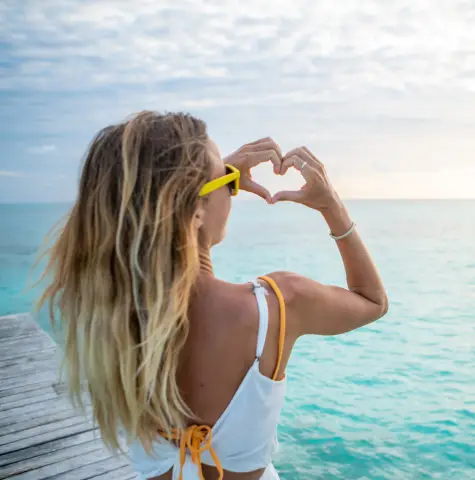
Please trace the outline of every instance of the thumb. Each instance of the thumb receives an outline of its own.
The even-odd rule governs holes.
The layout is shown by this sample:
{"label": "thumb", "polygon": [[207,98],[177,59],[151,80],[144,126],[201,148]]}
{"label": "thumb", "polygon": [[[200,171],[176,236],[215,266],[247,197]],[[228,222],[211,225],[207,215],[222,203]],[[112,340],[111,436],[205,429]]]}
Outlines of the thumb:
{"label": "thumb", "polygon": [[251,193],[253,193],[267,201],[269,203],[271,203],[271,197],[270,193],[266,188],[254,181],[250,179],[248,179],[243,183],[245,184],[241,186],[243,190],[245,190]]}
{"label": "thumb", "polygon": [[272,199],[272,203],[275,203],[283,201],[299,202],[302,198],[302,193],[299,191],[280,191],[275,194]]}

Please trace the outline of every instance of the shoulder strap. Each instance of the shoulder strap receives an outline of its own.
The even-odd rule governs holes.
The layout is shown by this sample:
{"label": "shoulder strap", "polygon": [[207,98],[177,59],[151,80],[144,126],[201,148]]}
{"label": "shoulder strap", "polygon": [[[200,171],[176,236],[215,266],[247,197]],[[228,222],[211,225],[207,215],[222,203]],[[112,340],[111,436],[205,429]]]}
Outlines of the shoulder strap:
{"label": "shoulder strap", "polygon": [[[268,283],[274,292],[279,302],[280,318],[279,345],[278,343],[278,356],[276,365],[272,380],[276,380],[281,366],[285,338],[286,328],[286,315],[285,302],[282,293],[276,283],[273,279],[267,276],[260,276],[259,279],[261,279]],[[267,308],[267,301],[266,306]]]}
{"label": "shoulder strap", "polygon": [[254,293],[256,297],[258,306],[259,314],[259,321],[256,354],[257,360],[261,357],[265,343],[268,327],[268,307],[267,302],[265,298],[265,288],[261,285],[254,279],[252,282],[254,289]]}

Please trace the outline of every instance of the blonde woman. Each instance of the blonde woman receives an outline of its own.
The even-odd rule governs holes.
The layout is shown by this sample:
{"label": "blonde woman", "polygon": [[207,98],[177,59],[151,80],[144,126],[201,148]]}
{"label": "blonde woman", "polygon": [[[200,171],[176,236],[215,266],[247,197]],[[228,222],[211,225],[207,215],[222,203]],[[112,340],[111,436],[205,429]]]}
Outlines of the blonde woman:
{"label": "blonde woman", "polygon": [[[332,187],[322,164],[306,147],[298,148],[282,156],[277,144],[269,138],[246,145],[223,161],[215,143],[209,138],[204,123],[190,115],[143,112],[123,123],[105,128],[91,142],[82,172],[78,197],[51,251],[47,272],[52,280],[41,299],[50,303],[53,323],[58,320],[65,333],[65,355],[72,398],[80,401],[85,384],[104,441],[110,448],[119,449],[119,431],[126,433],[132,465],[143,479],[214,479],[239,480],[278,479],[271,462],[276,443],[276,431],[285,391],[285,369],[295,341],[304,334],[335,335],[354,330],[383,316],[387,310],[387,298],[378,273],[341,200]],[[325,285],[293,273],[274,272],[245,284],[232,284],[214,277],[209,250],[223,239],[233,197],[241,187],[274,203],[291,200],[321,212],[341,253],[347,276],[348,289]],[[307,183],[298,192],[281,192],[271,198],[266,189],[252,181],[249,169],[265,161],[273,161],[275,174],[284,174],[290,166],[299,169]]]}

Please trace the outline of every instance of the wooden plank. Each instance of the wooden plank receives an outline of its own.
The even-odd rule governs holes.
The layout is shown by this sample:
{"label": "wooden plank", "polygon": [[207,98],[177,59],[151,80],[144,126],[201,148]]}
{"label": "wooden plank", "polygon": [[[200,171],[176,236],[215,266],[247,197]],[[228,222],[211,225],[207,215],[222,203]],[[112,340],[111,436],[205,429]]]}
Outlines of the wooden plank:
{"label": "wooden plank", "polygon": [[9,344],[14,341],[18,341],[18,342],[22,341],[27,342],[31,339],[42,335],[44,333],[35,329],[30,331],[24,330],[19,333],[13,329],[5,329],[0,331],[0,349],[5,345]]}
{"label": "wooden plank", "polygon": [[0,317],[0,327],[12,325],[12,324],[23,325],[27,323],[36,323],[33,319],[30,313],[23,313],[21,314],[17,314],[4,316]]}
{"label": "wooden plank", "polygon": [[24,332],[35,331],[41,328],[36,322],[30,320],[29,317],[26,317],[26,320],[19,317],[5,320],[5,317],[0,317],[0,336],[2,336],[2,332],[12,330],[14,330],[21,334]]}
{"label": "wooden plank", "polygon": [[103,449],[103,445],[98,440],[92,440],[87,442],[82,443],[66,448],[59,449],[46,455],[36,455],[29,458],[21,457],[20,460],[14,463],[10,463],[2,467],[0,465],[0,478],[6,478],[33,470],[65,460],[91,452]]}
{"label": "wooden plank", "polygon": [[37,345],[33,344],[28,345],[24,345],[19,349],[12,348],[8,347],[8,348],[3,347],[0,351],[0,361],[19,358],[29,355],[36,352],[56,349],[55,345],[48,342],[43,341],[42,346]]}
{"label": "wooden plank", "polygon": [[52,345],[51,348],[41,350],[41,351],[32,352],[28,352],[23,355],[19,351],[20,355],[17,354],[14,358],[7,358],[0,361],[0,369],[4,369],[16,366],[26,365],[34,363],[38,360],[51,359],[58,363],[61,359],[59,355],[59,351],[56,346]]}
{"label": "wooden plank", "polygon": [[109,458],[77,468],[72,471],[68,471],[61,475],[56,475],[53,477],[48,477],[49,479],[53,478],[57,479],[78,480],[104,478],[102,477],[108,474],[115,474],[112,478],[117,479],[118,477],[116,472],[118,468],[124,468],[128,469],[128,475],[133,477],[133,472],[130,466],[126,464],[129,462],[125,458],[112,456]]}
{"label": "wooden plank", "polygon": [[[29,404],[20,406],[14,406],[5,411],[0,411],[0,420],[12,415],[18,416],[33,413],[37,410],[47,409],[51,407],[56,407],[61,405],[59,404],[67,404],[66,399],[58,396],[58,397],[43,401],[41,405],[34,403]],[[9,397],[2,397],[2,403],[7,402]],[[50,387],[53,388],[53,384],[51,382]]]}
{"label": "wooden plank", "polygon": [[29,405],[12,409],[6,412],[0,412],[0,428],[12,424],[20,422],[33,418],[51,414],[73,408],[63,399],[60,398],[56,400],[48,400],[42,403],[40,409],[38,405]]}
{"label": "wooden plank", "polygon": [[[139,480],[139,475],[132,471],[132,466],[128,465],[115,470],[114,470],[105,474],[99,474],[98,476],[90,477],[93,480]],[[54,477],[59,479],[59,477]]]}
{"label": "wooden plank", "polygon": [[0,426],[3,427],[12,423],[22,422],[26,420],[25,416],[32,418],[68,409],[79,414],[83,414],[88,411],[91,404],[90,399],[86,397],[83,400],[84,408],[73,406],[66,394],[63,390],[64,386],[56,384],[48,384],[49,392],[55,392],[47,395],[40,401],[38,397],[43,396],[36,393],[45,391],[45,389],[40,389],[25,393],[22,401],[12,402],[8,401],[14,396],[0,398]]}
{"label": "wooden plank", "polygon": [[31,392],[32,396],[34,391],[48,387],[53,387],[55,384],[48,380],[48,381],[39,382],[39,383],[21,385],[13,388],[2,391],[0,391],[0,402],[7,401],[7,397],[10,397],[22,393]]}
{"label": "wooden plank", "polygon": [[52,387],[44,387],[44,388],[37,390],[36,394],[32,395],[31,392],[23,393],[4,398],[5,401],[0,402],[0,412],[27,405],[45,401],[46,400],[54,399],[58,397],[58,394],[54,391]]}
{"label": "wooden plank", "polygon": [[6,478],[39,480],[48,478],[81,480],[88,478],[99,480],[131,480],[137,478],[130,466],[127,456],[115,456],[104,447],[98,429],[86,415],[92,412],[90,402],[86,402],[86,413],[73,408],[67,399],[64,386],[59,380],[60,351],[52,339],[27,314],[0,318],[0,478]]}
{"label": "wooden plank", "polygon": [[[93,451],[81,456],[77,456],[37,469],[17,475],[9,477],[14,480],[37,480],[48,479],[53,476],[68,473],[64,478],[69,479],[72,471],[78,468],[105,460],[111,457],[111,453],[104,449],[99,450]],[[116,461],[118,460],[113,457]]]}
{"label": "wooden plank", "polygon": [[0,322],[0,339],[4,338],[8,338],[13,336],[18,337],[44,331],[39,326],[36,322],[28,320],[19,320],[21,321],[14,320],[6,322]]}
{"label": "wooden plank", "polygon": [[24,367],[16,368],[15,367],[3,370],[4,371],[0,370],[0,384],[7,380],[27,375],[31,375],[38,374],[38,372],[50,372],[54,374],[59,378],[60,370],[59,366],[56,366],[52,359],[43,362],[39,362],[28,367]]}
{"label": "wooden plank", "polygon": [[69,406],[65,404],[64,406],[64,410],[56,411],[51,414],[43,415],[7,425],[3,426],[1,430],[2,435],[6,435],[12,433],[36,427],[42,425],[46,425],[53,422],[77,417],[84,418],[84,417],[89,418],[93,409],[86,407],[86,411],[83,413],[73,409]]}
{"label": "wooden plank", "polygon": [[23,345],[33,343],[35,339],[41,338],[44,342],[51,343],[55,343],[49,335],[41,329],[36,330],[31,332],[27,335],[16,335],[12,337],[7,338],[3,338],[0,330],[0,340],[4,342],[7,340],[9,344],[14,345]]}
{"label": "wooden plank", "polygon": [[40,327],[36,323],[32,322],[17,322],[13,321],[9,323],[0,323],[0,339],[4,339],[8,338],[26,336],[40,331]]}
{"label": "wooden plank", "polygon": [[28,336],[20,337],[14,337],[9,339],[5,339],[3,344],[0,345],[2,354],[3,352],[9,353],[9,350],[17,355],[19,350],[24,351],[30,348],[34,348],[40,351],[45,348],[51,347],[54,343],[52,339],[44,332],[37,332]]}
{"label": "wooden plank", "polygon": [[3,321],[7,321],[13,319],[21,319],[25,317],[30,318],[31,318],[31,314],[27,312],[22,312],[20,313],[15,314],[11,314],[5,315],[0,317],[0,322]]}
{"label": "wooden plank", "polygon": [[24,332],[43,331],[43,330],[35,320],[28,314],[23,315],[13,316],[12,318],[6,317],[0,317],[0,337],[2,336],[2,332],[6,332],[10,330],[16,330],[20,335]]}
{"label": "wooden plank", "polygon": [[34,398],[44,394],[52,392],[58,395],[52,385],[48,385],[45,387],[38,388],[30,392],[23,392],[17,393],[10,395],[5,395],[4,397],[0,397],[0,409],[8,403],[17,401],[21,402],[24,398],[33,400]]}
{"label": "wooden plank", "polygon": [[6,453],[30,447],[39,444],[48,442],[59,438],[63,438],[68,436],[93,430],[93,426],[85,421],[77,424],[57,430],[40,434],[34,437],[29,437],[21,439],[17,441],[11,442],[4,445],[0,445],[0,455]]}
{"label": "wooden plank", "polygon": [[55,383],[58,379],[58,375],[50,371],[45,372],[39,372],[28,374],[22,375],[22,376],[4,379],[0,385],[0,391],[8,390],[22,385],[31,384],[45,383],[49,381],[51,384]]}
{"label": "wooden plank", "polygon": [[15,366],[3,369],[0,369],[0,383],[10,378],[13,378],[25,375],[29,375],[40,372],[50,372],[55,373],[58,377],[60,373],[60,368],[58,364],[54,358],[46,358],[43,360],[38,360],[37,362],[24,365],[20,366]]}
{"label": "wooden plank", "polygon": [[14,451],[0,456],[0,467],[6,468],[4,466],[20,462],[24,462],[29,459],[37,458],[36,461],[41,462],[37,457],[42,457],[46,458],[58,451],[68,448],[77,448],[81,444],[93,441],[98,441],[98,435],[97,431],[90,431],[88,432],[82,433],[63,438],[57,439],[43,444],[37,445],[18,451]]}
{"label": "wooden plank", "polygon": [[0,336],[0,350],[6,348],[10,346],[17,348],[21,345],[19,344],[27,345],[34,344],[38,345],[45,341],[44,337],[42,332],[34,332],[27,335],[16,335],[10,338],[5,338]]}
{"label": "wooden plank", "polygon": [[85,425],[89,425],[93,428],[92,422],[82,416],[77,416],[66,419],[52,422],[48,424],[38,426],[7,434],[0,436],[0,446],[15,442],[27,438],[31,437],[31,438],[52,432],[60,433],[59,430],[80,424]]}

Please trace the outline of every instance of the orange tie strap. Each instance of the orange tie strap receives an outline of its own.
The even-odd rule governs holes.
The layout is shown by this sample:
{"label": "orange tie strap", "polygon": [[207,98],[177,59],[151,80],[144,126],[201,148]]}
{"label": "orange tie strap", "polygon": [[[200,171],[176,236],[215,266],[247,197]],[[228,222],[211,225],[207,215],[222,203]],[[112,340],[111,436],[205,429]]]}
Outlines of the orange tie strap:
{"label": "orange tie strap", "polygon": [[278,356],[276,365],[272,380],[276,380],[279,372],[282,360],[286,330],[286,314],[285,303],[283,295],[281,291],[274,280],[267,276],[260,276],[259,279],[263,280],[268,283],[274,292],[277,298],[279,303],[280,315],[280,330],[279,335]]}
{"label": "orange tie strap", "polygon": [[180,469],[179,480],[183,480],[183,469],[186,459],[186,448],[190,452],[193,463],[197,465],[200,480],[206,480],[202,472],[201,455],[204,451],[209,450],[219,474],[219,480],[223,480],[224,472],[220,461],[211,444],[212,440],[212,431],[209,426],[201,425],[202,426],[193,425],[182,431],[175,430],[171,435],[165,433],[161,433],[162,436],[170,440],[180,440]]}

